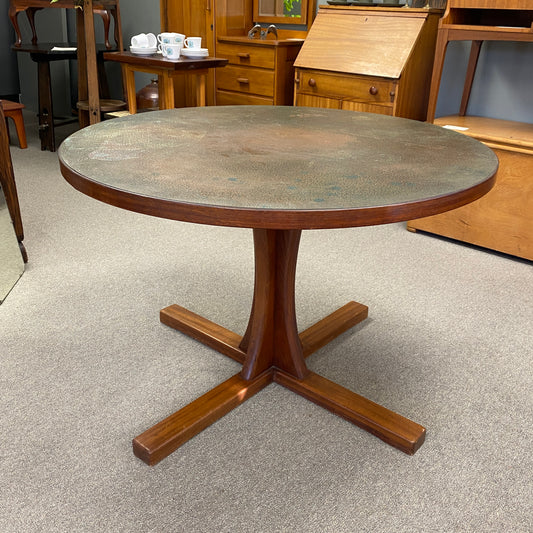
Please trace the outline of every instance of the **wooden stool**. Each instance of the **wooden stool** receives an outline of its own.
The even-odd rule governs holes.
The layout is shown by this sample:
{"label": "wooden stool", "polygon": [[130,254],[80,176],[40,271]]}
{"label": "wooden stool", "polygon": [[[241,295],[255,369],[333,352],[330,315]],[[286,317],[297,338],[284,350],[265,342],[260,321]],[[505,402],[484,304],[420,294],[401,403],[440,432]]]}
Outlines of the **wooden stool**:
{"label": "wooden stool", "polygon": [[25,128],[23,119],[22,110],[25,106],[22,104],[5,100],[0,100],[4,113],[7,122],[7,118],[12,118],[14,122],[19,142],[20,148],[23,149],[27,148],[27,142]]}

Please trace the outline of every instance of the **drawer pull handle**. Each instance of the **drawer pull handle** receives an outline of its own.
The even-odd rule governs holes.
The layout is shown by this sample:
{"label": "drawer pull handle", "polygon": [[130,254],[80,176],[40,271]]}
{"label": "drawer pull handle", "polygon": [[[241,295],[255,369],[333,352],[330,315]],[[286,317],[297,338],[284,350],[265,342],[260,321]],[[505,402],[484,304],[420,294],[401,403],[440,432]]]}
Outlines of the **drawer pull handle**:
{"label": "drawer pull handle", "polygon": [[237,82],[241,84],[249,84],[249,79],[247,78],[237,78]]}
{"label": "drawer pull handle", "polygon": [[308,81],[308,85],[311,87],[316,87],[316,80],[312,78],[311,77]]}
{"label": "drawer pull handle", "polygon": [[250,58],[250,54],[248,53],[244,53],[240,52],[242,53],[237,53],[237,56],[242,59],[248,59]]}
{"label": "drawer pull handle", "polygon": [[374,86],[371,86],[369,90],[369,93],[372,95],[377,95],[378,93],[378,88]]}

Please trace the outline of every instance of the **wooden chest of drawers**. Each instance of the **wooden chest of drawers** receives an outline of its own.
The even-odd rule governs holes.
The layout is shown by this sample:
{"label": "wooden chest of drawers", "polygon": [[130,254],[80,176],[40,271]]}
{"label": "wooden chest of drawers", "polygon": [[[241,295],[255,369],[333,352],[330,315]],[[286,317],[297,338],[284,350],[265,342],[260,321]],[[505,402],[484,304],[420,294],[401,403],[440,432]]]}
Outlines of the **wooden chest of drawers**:
{"label": "wooden chest of drawers", "polygon": [[295,105],[335,108],[377,113],[421,120],[425,119],[426,114],[438,22],[442,10],[402,8],[320,6],[319,12],[295,62]]}
{"label": "wooden chest of drawers", "polygon": [[297,89],[297,105],[305,106],[334,108],[366,111],[389,115],[393,115],[393,109],[398,82],[382,78],[371,78],[367,76],[337,73],[312,69],[298,69],[298,74],[296,79]]}
{"label": "wooden chest of drawers", "polygon": [[248,39],[247,37],[223,37],[218,39],[217,46],[217,57],[229,59],[228,65],[217,73],[216,80],[216,105],[292,105],[293,95],[294,61],[303,42],[301,39],[269,40]]}

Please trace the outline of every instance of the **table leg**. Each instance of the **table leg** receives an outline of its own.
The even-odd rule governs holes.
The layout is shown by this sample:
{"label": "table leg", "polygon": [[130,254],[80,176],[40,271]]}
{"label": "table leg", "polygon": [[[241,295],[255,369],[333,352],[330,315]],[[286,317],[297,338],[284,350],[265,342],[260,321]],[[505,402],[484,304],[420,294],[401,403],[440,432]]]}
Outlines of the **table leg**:
{"label": "table leg", "polygon": [[184,443],[272,382],[272,372],[266,372],[252,380],[245,380],[238,374],[229,379],[175,413],[165,419],[134,439],[133,446],[134,454],[149,465],[154,465],[166,457]]}
{"label": "table leg", "polygon": [[350,302],[298,335],[295,312],[295,280],[296,264],[301,230],[272,230],[254,229],[255,268],[254,296],[248,326],[243,337],[177,305],[169,306],[161,311],[161,322],[244,364],[241,372],[137,437],[133,441],[134,454],[152,466],[168,455],[193,436],[270,383],[274,381],[316,403],[375,435],[384,441],[406,453],[413,454],[424,442],[425,428],[308,370],[305,364],[305,358],[368,316],[368,308],[356,302]]}
{"label": "table leg", "polygon": [[18,14],[19,12],[13,2],[10,2],[8,11],[8,15],[10,19],[16,34],[16,40],[13,46],[19,47],[21,46],[22,40],[21,33],[18,22]]}
{"label": "table leg", "polygon": [[128,109],[130,114],[136,114],[137,110],[136,99],[135,80],[134,71],[129,65],[124,65],[124,69],[126,89],[127,93]]}
{"label": "table leg", "polygon": [[163,70],[159,75],[159,105],[160,109],[173,109],[175,106],[174,83],[173,78],[168,70]]}
{"label": "table leg", "polygon": [[48,150],[52,152],[56,151],[52,94],[51,86],[50,67],[48,60],[37,59],[38,71],[38,90],[39,112],[39,135],[41,143],[41,150]]}
{"label": "table leg", "polygon": [[278,370],[274,371],[274,381],[321,406],[378,437],[382,440],[404,452],[411,455],[423,444],[425,437],[425,428],[416,423],[317,374],[311,372],[304,378],[300,380],[284,372]]}
{"label": "table leg", "polygon": [[207,71],[198,71],[196,77],[196,105],[200,107],[206,106],[206,79]]}

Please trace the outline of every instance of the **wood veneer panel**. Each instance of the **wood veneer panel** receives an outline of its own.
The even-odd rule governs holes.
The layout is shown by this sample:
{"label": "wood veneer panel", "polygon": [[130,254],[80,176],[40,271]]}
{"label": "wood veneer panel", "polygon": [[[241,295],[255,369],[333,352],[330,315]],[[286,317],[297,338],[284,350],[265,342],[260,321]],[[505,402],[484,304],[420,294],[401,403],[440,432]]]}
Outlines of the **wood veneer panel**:
{"label": "wood veneer panel", "polygon": [[[295,62],[295,66],[322,70],[391,78],[398,78],[414,46],[425,20],[419,16],[401,16],[395,17],[368,12],[347,11],[328,13],[317,17],[309,33]],[[331,43],[334,35],[335,42]],[[334,46],[335,53],[331,53]]]}

